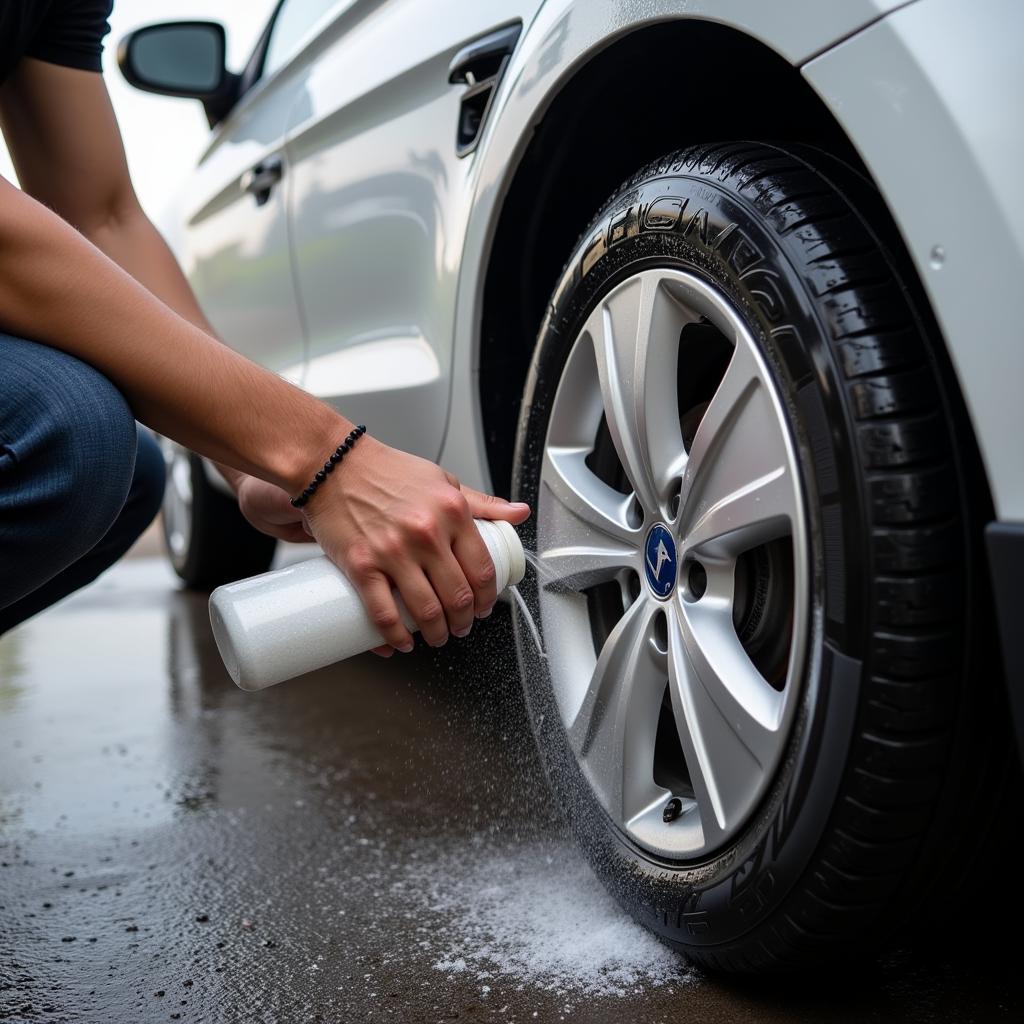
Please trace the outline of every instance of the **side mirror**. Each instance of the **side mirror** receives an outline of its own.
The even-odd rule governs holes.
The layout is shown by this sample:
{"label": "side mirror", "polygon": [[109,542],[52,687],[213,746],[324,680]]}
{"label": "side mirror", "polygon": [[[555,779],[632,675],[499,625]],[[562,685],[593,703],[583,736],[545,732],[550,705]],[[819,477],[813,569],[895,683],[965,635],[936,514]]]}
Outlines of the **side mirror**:
{"label": "side mirror", "polygon": [[223,26],[216,22],[192,21],[155,24],[143,27],[128,34],[121,40],[118,50],[118,64],[123,75],[130,84],[141,90],[164,95],[198,99],[203,103],[211,127],[224,118],[237,98],[239,78],[225,68],[226,38]]}

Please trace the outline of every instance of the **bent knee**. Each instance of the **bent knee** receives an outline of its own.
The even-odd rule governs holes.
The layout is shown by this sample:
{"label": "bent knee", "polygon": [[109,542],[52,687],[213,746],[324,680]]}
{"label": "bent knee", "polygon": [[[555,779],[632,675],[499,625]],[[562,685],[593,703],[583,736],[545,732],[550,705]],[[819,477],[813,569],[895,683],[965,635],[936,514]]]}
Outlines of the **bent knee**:
{"label": "bent knee", "polygon": [[136,454],[136,427],[132,411],[116,386],[93,367],[65,353],[33,343],[5,339],[3,383],[16,385],[17,408],[4,410],[5,447],[17,465],[22,502],[34,506],[42,517],[74,518],[80,528],[89,533],[107,528],[124,505],[132,479]]}
{"label": "bent knee", "polygon": [[77,392],[63,392],[55,405],[55,413],[49,425],[50,458],[57,466],[56,479],[63,488],[65,500],[77,505],[85,491],[92,508],[105,509],[111,522],[126,501],[133,476],[136,457],[137,437],[134,416],[120,391],[104,376],[81,362],[72,372]]}

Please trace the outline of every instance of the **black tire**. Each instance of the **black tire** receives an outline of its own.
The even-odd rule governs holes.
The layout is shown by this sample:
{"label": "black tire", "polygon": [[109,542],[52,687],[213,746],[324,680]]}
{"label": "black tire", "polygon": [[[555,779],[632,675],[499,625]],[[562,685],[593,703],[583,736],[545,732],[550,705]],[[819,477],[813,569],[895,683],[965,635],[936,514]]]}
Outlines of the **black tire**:
{"label": "black tire", "polygon": [[[946,779],[971,772],[961,755],[956,722],[967,678],[971,527],[954,431],[958,404],[944,384],[940,354],[888,247],[881,242],[847,179],[815,157],[761,144],[718,144],[688,148],[647,167],[625,184],[591,224],[563,273],[542,326],[525,393],[516,445],[514,496],[536,507],[549,410],[570,348],[597,300],[634,271],[667,265],[696,274],[725,293],[753,333],[782,394],[797,449],[811,535],[811,646],[787,753],[764,800],[732,844],[701,862],[667,861],[641,849],[613,824],[596,800],[567,742],[547,670],[521,617],[517,615],[517,646],[528,707],[550,784],[594,870],[633,916],[696,961],[712,969],[747,972],[795,968],[875,947],[903,915],[911,883],[929,879],[929,834],[943,808]],[[530,572],[520,589],[539,624],[536,579]]]}
{"label": "black tire", "polygon": [[[206,476],[201,459],[194,454],[189,454],[189,476],[191,484],[191,502],[184,514],[188,516],[188,537],[183,547],[177,552],[168,532],[169,516],[165,513],[162,519],[165,544],[171,564],[177,574],[191,590],[209,591],[220,585],[265,572],[270,568],[276,550],[277,540],[254,529],[242,515],[234,498],[220,492],[212,486]],[[175,483],[169,479],[165,504],[173,498],[172,489]]]}

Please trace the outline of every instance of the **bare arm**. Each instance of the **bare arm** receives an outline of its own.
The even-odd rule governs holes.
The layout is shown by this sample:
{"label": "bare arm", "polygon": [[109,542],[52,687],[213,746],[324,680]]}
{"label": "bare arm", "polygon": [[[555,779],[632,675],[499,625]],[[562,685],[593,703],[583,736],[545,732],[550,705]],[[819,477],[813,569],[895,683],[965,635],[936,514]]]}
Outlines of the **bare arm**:
{"label": "bare arm", "polygon": [[[20,63],[0,93],[0,118],[23,188],[61,216],[106,255],[181,316],[214,337],[216,332],[207,320],[169,247],[143,210],[134,191],[117,121],[102,77],[27,58]],[[290,506],[285,491],[222,463],[215,464],[238,496],[243,512],[257,528],[281,539],[297,542],[311,539],[300,514]]]}
{"label": "bare arm", "polygon": [[331,440],[351,428],[339,414],[219,343],[174,312],[45,207],[0,178],[0,321],[6,331],[47,343],[89,362],[112,380],[129,399],[138,418],[190,448],[296,493],[315,469],[320,453],[333,447]]}
{"label": "bare arm", "polygon": [[23,189],[58,214],[111,259],[176,312],[211,335],[215,333],[202,312],[173,254],[140,206],[132,184],[120,133],[102,75],[24,58],[0,90],[0,121]]}
{"label": "bare arm", "polygon": [[[0,92],[0,118],[24,186],[39,202],[0,179],[0,327],[75,354],[104,372],[125,394],[139,419],[191,449],[294,494],[301,490],[352,425],[340,414],[214,340],[171,254],[139,211],[128,181],[120,141],[100,75],[25,60]],[[309,504],[306,522],[327,553],[348,572],[389,644],[405,650],[412,646],[389,591],[394,582],[430,643],[443,643],[449,632],[466,633],[475,614],[486,613],[495,600],[493,566],[471,522],[472,514],[521,522],[529,510],[465,489],[436,465],[389,448],[367,435]],[[41,204],[53,206],[66,221]]]}

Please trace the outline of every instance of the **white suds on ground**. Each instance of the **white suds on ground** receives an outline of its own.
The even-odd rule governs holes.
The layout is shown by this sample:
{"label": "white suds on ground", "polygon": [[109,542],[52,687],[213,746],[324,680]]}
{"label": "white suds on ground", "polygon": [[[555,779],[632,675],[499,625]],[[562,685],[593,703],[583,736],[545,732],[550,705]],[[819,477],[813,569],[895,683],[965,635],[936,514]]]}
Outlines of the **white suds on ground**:
{"label": "white suds on ground", "polygon": [[468,974],[479,979],[484,996],[490,990],[486,983],[495,979],[554,992],[583,996],[623,996],[644,988],[685,984],[692,976],[685,960],[627,917],[570,845],[500,849],[477,847],[433,859],[428,874],[418,880],[429,903],[427,932],[435,969],[464,981]]}

